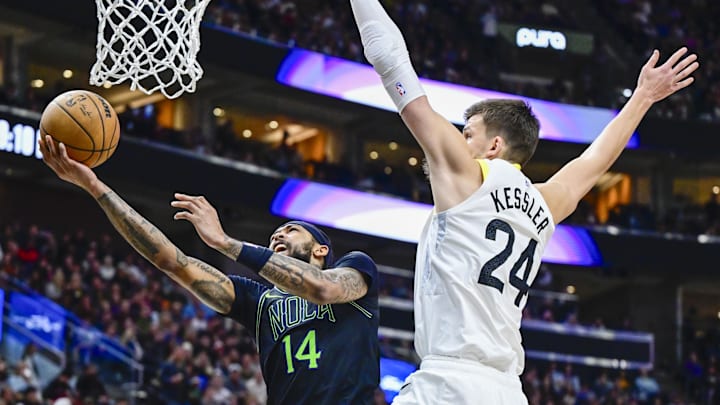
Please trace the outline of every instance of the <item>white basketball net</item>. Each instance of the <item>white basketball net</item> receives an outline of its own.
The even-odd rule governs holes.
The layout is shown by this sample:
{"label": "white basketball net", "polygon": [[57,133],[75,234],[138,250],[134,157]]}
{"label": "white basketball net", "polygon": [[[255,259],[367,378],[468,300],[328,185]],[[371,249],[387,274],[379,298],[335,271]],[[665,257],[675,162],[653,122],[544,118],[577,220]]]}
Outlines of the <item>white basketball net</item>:
{"label": "white basketball net", "polygon": [[98,86],[118,84],[130,79],[130,90],[140,90],[148,94],[159,91],[169,98],[179,97],[183,92],[195,92],[196,82],[203,76],[203,70],[196,58],[200,48],[200,40],[199,29],[203,14],[210,0],[96,0],[99,24],[96,49],[97,60],[91,70],[90,84]]}

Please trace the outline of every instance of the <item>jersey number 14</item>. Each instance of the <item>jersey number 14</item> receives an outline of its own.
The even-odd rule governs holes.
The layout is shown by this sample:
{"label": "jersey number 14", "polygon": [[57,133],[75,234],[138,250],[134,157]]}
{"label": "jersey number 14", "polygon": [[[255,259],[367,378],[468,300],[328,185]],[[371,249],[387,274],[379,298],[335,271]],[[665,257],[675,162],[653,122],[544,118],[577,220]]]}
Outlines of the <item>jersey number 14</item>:
{"label": "jersey number 14", "polygon": [[[491,274],[505,263],[510,256],[513,250],[515,239],[515,233],[511,226],[506,222],[498,219],[494,219],[487,225],[485,237],[490,240],[496,240],[497,231],[502,231],[508,235],[507,243],[503,250],[483,265],[479,276],[478,283],[495,288],[502,293],[506,284],[500,279]],[[536,247],[538,242],[531,238],[530,241],[514,264],[509,274],[509,283],[519,290],[513,304],[519,307],[523,296],[527,295],[530,288],[528,280],[532,271]],[[518,275],[522,270],[522,276]]]}
{"label": "jersey number 14", "polygon": [[285,354],[287,366],[287,373],[292,374],[295,370],[293,361],[293,357],[299,361],[309,361],[308,368],[311,369],[316,369],[318,366],[317,361],[322,353],[317,351],[316,340],[316,334],[315,330],[309,330],[302,342],[293,356],[292,352],[291,335],[286,335],[282,340],[284,344]]}

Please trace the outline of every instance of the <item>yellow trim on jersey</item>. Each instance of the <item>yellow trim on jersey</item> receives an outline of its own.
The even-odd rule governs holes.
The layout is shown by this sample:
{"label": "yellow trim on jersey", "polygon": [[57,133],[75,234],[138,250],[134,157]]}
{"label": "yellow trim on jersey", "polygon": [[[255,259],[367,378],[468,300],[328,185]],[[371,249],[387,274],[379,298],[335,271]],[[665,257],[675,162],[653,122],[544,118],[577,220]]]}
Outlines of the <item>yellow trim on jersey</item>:
{"label": "yellow trim on jersey", "polygon": [[[476,159],[476,160],[480,166],[482,175],[484,181],[486,180],[489,172],[489,167],[487,159]],[[512,163],[512,167],[513,166],[519,170],[521,170],[521,165],[516,163]]]}
{"label": "yellow trim on jersey", "polygon": [[482,176],[484,182],[487,178],[489,171],[489,167],[488,163],[486,159],[477,159],[478,164],[480,165]]}
{"label": "yellow trim on jersey", "polygon": [[269,294],[272,290],[268,289],[262,294],[259,300],[256,315],[256,329],[255,333],[256,339],[256,344],[259,350],[260,341],[259,337],[260,333],[260,327],[262,312],[262,307],[266,298],[267,298]]}
{"label": "yellow trim on jersey", "polygon": [[351,301],[347,303],[349,304],[356,308],[367,317],[371,319],[372,319],[373,315],[368,311],[354,301]]}

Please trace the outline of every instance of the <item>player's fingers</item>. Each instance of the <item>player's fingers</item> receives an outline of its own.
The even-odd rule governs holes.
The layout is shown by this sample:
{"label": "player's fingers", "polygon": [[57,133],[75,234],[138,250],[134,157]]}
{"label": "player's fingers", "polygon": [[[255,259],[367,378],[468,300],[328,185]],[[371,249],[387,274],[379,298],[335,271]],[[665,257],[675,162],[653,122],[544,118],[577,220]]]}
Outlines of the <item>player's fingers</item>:
{"label": "player's fingers", "polygon": [[201,206],[199,197],[180,193],[175,193],[175,195],[176,199],[181,201],[190,203],[194,205],[195,207],[200,208]]}
{"label": "player's fingers", "polygon": [[52,154],[53,159],[60,160],[60,156],[59,143],[57,142],[53,139],[51,139],[50,146],[51,156]]}
{"label": "player's fingers", "polygon": [[53,158],[56,156],[55,145],[54,141],[53,141],[51,136],[47,135],[45,139],[48,155],[49,158]]}
{"label": "player's fingers", "polygon": [[683,48],[678,49],[666,62],[663,66],[667,66],[671,67],[671,68],[675,66],[682,56],[686,54],[688,50],[686,47],[681,47]]}
{"label": "player's fingers", "polygon": [[171,206],[178,208],[184,209],[189,211],[193,211],[197,209],[197,207],[190,201],[171,201]]}
{"label": "player's fingers", "polygon": [[660,55],[658,50],[655,49],[648,60],[645,65],[646,68],[653,68],[657,64]]}
{"label": "player's fingers", "polygon": [[180,212],[175,213],[173,218],[176,220],[187,220],[191,222],[192,222],[192,215],[190,212],[186,211],[180,211]]}
{"label": "player's fingers", "polygon": [[43,139],[45,137],[40,136],[39,138],[38,136],[38,146],[43,156],[43,158],[46,156],[47,152],[47,150],[45,142]]}
{"label": "player's fingers", "polygon": [[67,150],[64,144],[65,143],[60,142],[58,146],[60,157],[65,161],[69,161],[70,159],[67,153]]}
{"label": "player's fingers", "polygon": [[694,78],[693,77],[689,77],[679,82],[674,85],[674,90],[677,91],[684,88],[688,86],[694,82]]}
{"label": "player's fingers", "polygon": [[693,72],[697,70],[699,66],[699,62],[693,62],[693,63],[686,67],[679,73],[675,76],[679,79],[682,79],[687,77],[691,75]]}
{"label": "player's fingers", "polygon": [[51,155],[48,149],[48,145],[46,141],[42,138],[44,137],[39,137],[39,147],[42,154],[42,159],[46,164],[50,165],[51,161]]}
{"label": "player's fingers", "polygon": [[686,68],[686,67],[690,65],[697,60],[697,56],[695,53],[684,58],[680,61],[673,67],[673,71],[675,72],[679,72]]}
{"label": "player's fingers", "polygon": [[193,202],[203,210],[209,213],[215,211],[214,207],[210,204],[204,196],[200,196]]}
{"label": "player's fingers", "polygon": [[199,206],[205,206],[209,205],[207,201],[204,196],[200,195],[196,196],[193,196],[191,197],[194,203]]}
{"label": "player's fingers", "polygon": [[174,193],[174,197],[178,200],[184,200],[182,201],[191,200],[193,196],[181,193]]}

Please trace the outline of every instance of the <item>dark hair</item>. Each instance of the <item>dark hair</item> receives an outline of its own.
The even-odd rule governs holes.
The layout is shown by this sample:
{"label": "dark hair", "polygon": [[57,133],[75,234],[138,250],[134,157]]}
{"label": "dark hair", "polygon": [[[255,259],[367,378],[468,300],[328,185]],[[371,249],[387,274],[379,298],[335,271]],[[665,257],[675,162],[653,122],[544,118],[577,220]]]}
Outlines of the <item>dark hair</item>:
{"label": "dark hair", "polygon": [[474,104],[465,111],[464,118],[466,122],[475,115],[481,115],[486,126],[488,136],[501,136],[505,141],[510,149],[503,154],[503,159],[523,165],[527,163],[533,155],[538,143],[540,125],[530,106],[525,101],[508,99],[489,99]]}

